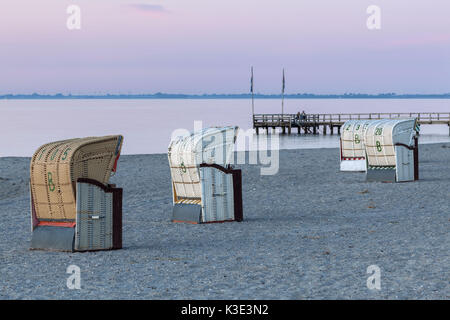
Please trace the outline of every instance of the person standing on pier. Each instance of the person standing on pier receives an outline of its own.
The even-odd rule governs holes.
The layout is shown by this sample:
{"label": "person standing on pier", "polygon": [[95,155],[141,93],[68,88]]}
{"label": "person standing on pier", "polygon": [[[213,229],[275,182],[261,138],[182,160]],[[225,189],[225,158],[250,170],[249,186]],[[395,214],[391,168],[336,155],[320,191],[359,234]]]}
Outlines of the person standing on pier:
{"label": "person standing on pier", "polygon": [[295,120],[298,125],[300,123],[300,119],[301,117],[300,112],[297,112],[296,117],[295,115]]}
{"label": "person standing on pier", "polygon": [[303,110],[301,114],[301,119],[302,121],[306,121],[307,120],[307,116],[304,110]]}

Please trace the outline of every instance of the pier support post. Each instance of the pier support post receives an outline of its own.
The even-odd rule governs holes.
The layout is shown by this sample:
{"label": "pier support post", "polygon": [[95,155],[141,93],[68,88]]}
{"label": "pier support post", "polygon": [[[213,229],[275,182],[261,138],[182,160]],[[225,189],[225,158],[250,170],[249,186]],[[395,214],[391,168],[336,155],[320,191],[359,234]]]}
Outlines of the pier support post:
{"label": "pier support post", "polygon": [[341,126],[339,126],[337,127],[338,133],[339,136],[341,133]]}
{"label": "pier support post", "polygon": [[330,131],[331,135],[334,135],[334,128],[332,124],[330,126]]}
{"label": "pier support post", "polygon": [[327,135],[327,126],[325,125],[323,125],[323,134],[326,135]]}
{"label": "pier support post", "polygon": [[259,135],[259,127],[256,127],[256,135]]}

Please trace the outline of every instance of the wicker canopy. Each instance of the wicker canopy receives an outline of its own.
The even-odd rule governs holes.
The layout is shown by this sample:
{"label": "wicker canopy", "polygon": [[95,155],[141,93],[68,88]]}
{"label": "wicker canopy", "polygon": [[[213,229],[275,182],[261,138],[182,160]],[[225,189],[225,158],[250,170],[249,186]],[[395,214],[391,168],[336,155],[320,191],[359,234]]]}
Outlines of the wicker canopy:
{"label": "wicker canopy", "polygon": [[343,124],[342,128],[341,139],[341,155],[343,159],[350,158],[348,159],[357,158],[365,158],[365,148],[364,139],[365,131],[372,120],[348,120]]}

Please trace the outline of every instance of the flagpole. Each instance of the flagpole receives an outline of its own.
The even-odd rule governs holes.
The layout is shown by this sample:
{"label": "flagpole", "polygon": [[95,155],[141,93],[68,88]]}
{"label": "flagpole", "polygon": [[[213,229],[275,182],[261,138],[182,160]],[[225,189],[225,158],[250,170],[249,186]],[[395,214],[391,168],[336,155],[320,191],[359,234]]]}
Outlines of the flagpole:
{"label": "flagpole", "polygon": [[254,98],[253,81],[253,65],[251,68],[251,88],[252,104],[252,118],[254,118]]}
{"label": "flagpole", "polygon": [[284,97],[285,81],[284,69],[283,67],[283,72],[282,87],[282,117],[284,114]]}

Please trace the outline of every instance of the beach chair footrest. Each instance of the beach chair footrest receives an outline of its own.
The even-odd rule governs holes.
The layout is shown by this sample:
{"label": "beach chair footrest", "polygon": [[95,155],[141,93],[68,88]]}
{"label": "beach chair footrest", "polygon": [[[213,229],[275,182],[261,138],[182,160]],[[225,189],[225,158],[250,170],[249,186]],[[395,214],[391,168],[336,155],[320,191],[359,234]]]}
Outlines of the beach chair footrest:
{"label": "beach chair footrest", "polygon": [[73,252],[74,246],[74,241],[75,229],[72,227],[43,226],[38,226],[33,230],[31,244],[29,248],[33,250],[40,249],[58,251],[64,251]]}

